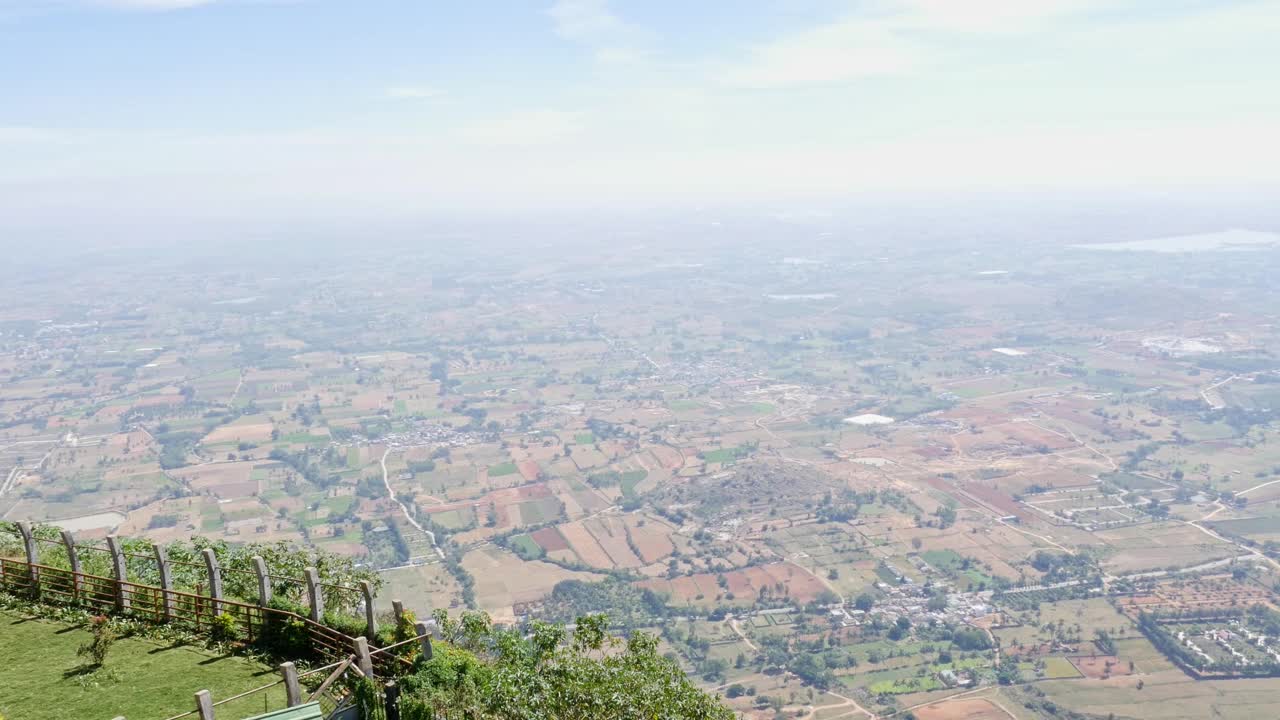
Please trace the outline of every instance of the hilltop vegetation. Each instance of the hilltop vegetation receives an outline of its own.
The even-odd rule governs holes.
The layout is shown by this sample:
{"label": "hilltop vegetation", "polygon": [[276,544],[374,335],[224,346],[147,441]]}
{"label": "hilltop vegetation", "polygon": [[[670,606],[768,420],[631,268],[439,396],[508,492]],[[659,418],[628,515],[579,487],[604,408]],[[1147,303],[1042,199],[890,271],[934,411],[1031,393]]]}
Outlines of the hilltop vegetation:
{"label": "hilltop vegetation", "polygon": [[542,718],[561,720],[649,720],[660,718],[727,720],[733,714],[714,697],[695,687],[676,664],[658,655],[656,637],[637,631],[623,641],[609,636],[605,616],[580,616],[571,635],[562,626],[534,622],[526,633],[494,629],[485,614],[465,613],[456,621],[438,612],[442,637],[451,643],[400,683],[405,696],[401,706],[404,720],[434,720],[439,712],[485,720],[520,720]]}
{"label": "hilltop vegetation", "polygon": [[[191,710],[192,696],[197,690],[213,688],[224,698],[271,683],[277,675],[272,666],[191,646],[127,636],[116,641],[102,668],[90,668],[76,650],[90,638],[88,630],[63,623],[32,618],[10,610],[0,611],[0,717],[28,720],[57,720],[123,717],[140,720],[158,720]],[[263,712],[263,697],[259,696],[218,709],[227,717],[239,717]],[[278,688],[266,698],[272,708],[283,705],[283,690]]]}

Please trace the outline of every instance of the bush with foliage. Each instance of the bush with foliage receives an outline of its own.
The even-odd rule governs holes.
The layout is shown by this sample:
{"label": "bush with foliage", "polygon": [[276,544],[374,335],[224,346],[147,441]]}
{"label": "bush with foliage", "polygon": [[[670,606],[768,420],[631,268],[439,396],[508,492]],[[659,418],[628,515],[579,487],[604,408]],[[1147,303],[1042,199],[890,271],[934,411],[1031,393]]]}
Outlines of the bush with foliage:
{"label": "bush with foliage", "polygon": [[[294,659],[311,657],[312,651],[310,640],[304,621],[296,618],[287,618],[273,613],[266,615],[266,621],[256,643],[260,650],[274,656]],[[290,613],[302,617],[306,616],[307,610],[286,598],[272,598],[268,606],[272,609]]]}
{"label": "bush with foliage", "polygon": [[544,599],[542,614],[547,620],[554,622],[571,622],[575,617],[596,613],[609,612],[613,627],[621,630],[650,625],[656,620],[669,616],[672,611],[662,596],[647,588],[640,588],[629,582],[613,577],[601,582],[586,582],[578,580],[567,580],[557,583],[548,597]]}
{"label": "bush with foliage", "polygon": [[359,637],[366,635],[367,627],[365,619],[326,610],[322,619],[323,624],[350,637]]}
{"label": "bush with foliage", "polygon": [[[224,593],[228,599],[251,603],[258,600],[257,578],[253,562],[255,555],[263,558],[272,577],[272,595],[302,602],[305,594],[305,568],[315,567],[322,581],[325,607],[337,613],[352,613],[362,600],[361,594],[347,589],[356,589],[361,581],[368,581],[376,592],[382,585],[382,578],[370,568],[356,567],[354,559],[287,542],[232,544],[197,536],[188,541],[165,545],[175,588],[189,592],[208,583],[201,551],[212,548],[221,568]],[[155,586],[160,584],[159,570],[153,558],[153,542],[142,538],[123,538],[129,579],[137,583]],[[61,544],[60,530],[54,526],[42,525],[32,529],[36,537],[50,542],[41,545],[41,564],[69,571],[70,563]],[[102,552],[80,552],[83,573],[105,577],[112,576],[110,555]],[[22,555],[22,546],[14,523],[0,521],[0,552],[15,556]],[[92,541],[80,541],[77,545],[94,546]]]}
{"label": "bush with foliage", "polygon": [[237,622],[235,617],[227,613],[222,613],[211,619],[210,628],[209,638],[212,643],[225,643],[235,641],[239,639],[239,631]]}
{"label": "bush with foliage", "polygon": [[117,637],[116,632],[108,617],[102,616],[94,616],[90,622],[91,639],[86,643],[80,646],[77,651],[78,656],[90,658],[94,666],[102,666]]}
{"label": "bush with foliage", "polygon": [[430,661],[419,661],[418,672],[400,681],[402,693],[401,714],[404,720],[430,720],[442,713],[479,720],[524,720],[530,718],[554,718],[558,720],[685,718],[728,720],[733,714],[715,697],[693,685],[677,665],[658,654],[656,637],[637,631],[624,641],[607,635],[608,619],[601,614],[579,618],[572,637],[563,626],[534,621],[527,636],[515,631],[494,629],[485,613],[467,612],[456,621],[440,610],[436,616],[443,642]]}

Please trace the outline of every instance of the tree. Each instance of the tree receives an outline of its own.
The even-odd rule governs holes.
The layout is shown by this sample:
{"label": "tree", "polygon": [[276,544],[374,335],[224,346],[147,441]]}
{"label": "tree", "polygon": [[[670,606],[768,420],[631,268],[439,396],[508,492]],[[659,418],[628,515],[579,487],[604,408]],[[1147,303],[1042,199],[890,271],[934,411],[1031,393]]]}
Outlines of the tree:
{"label": "tree", "polygon": [[657,654],[657,637],[638,631],[624,641],[608,636],[606,616],[594,615],[578,618],[572,637],[563,626],[534,621],[527,633],[494,628],[486,613],[467,612],[455,620],[442,610],[435,613],[442,641],[431,660],[422,662],[416,673],[400,681],[402,719],[421,720],[442,716],[497,720],[537,717],[577,720],[600,718],[707,718],[711,720],[731,720],[734,714],[714,697],[695,687],[675,663]]}
{"label": "tree", "polygon": [[958,515],[953,507],[941,506],[935,513],[940,522],[940,528],[944,529],[948,528],[954,524]]}
{"label": "tree", "polygon": [[870,594],[862,593],[855,600],[855,608],[864,612],[871,610],[875,603],[875,599]]}
{"label": "tree", "polygon": [[962,628],[954,631],[952,637],[952,641],[955,646],[965,651],[984,650],[990,648],[990,641],[985,632],[976,628]]}
{"label": "tree", "polygon": [[1006,662],[1001,664],[997,672],[997,678],[999,683],[1003,685],[1012,685],[1021,682],[1021,674],[1016,663]]}

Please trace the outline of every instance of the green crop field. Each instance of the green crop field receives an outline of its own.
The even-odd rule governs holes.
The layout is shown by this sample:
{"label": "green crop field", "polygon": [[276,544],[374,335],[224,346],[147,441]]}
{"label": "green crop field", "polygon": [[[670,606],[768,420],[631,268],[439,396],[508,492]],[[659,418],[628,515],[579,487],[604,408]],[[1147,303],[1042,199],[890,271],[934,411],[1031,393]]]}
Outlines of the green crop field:
{"label": "green crop field", "polygon": [[1054,679],[1077,678],[1082,676],[1078,669],[1067,659],[1063,657],[1047,657],[1042,659],[1043,665],[1042,671],[1037,671],[1035,662],[1022,662],[1018,663],[1019,670],[1024,678]]}
{"label": "green crop field", "polygon": [[1128,490],[1146,490],[1164,487],[1158,480],[1144,476],[1137,475],[1129,473],[1111,473],[1102,478]]}
{"label": "green crop field", "polygon": [[703,453],[703,459],[709,463],[723,463],[732,461],[747,455],[748,451],[747,447],[734,447],[730,448],[722,448]]}
{"label": "green crop field", "polygon": [[550,521],[559,517],[560,511],[559,503],[553,498],[543,498],[524,502],[519,504],[521,516],[525,524],[538,524]]}
{"label": "green crop field", "polygon": [[515,463],[509,462],[508,462],[488,467],[488,475],[491,477],[498,477],[516,473],[518,469]]}
{"label": "green crop field", "polygon": [[[107,718],[121,716],[140,720],[165,718],[194,709],[193,693],[207,688],[217,701],[279,680],[276,670],[238,657],[222,657],[190,646],[168,645],[138,638],[117,639],[102,669],[89,674],[75,650],[90,638],[88,630],[0,612],[0,714],[16,720],[63,720],[67,718]],[[218,707],[219,717],[238,718],[284,708],[283,685]]]}
{"label": "green crop field", "polygon": [[922,558],[932,566],[957,578],[967,580],[970,588],[992,582],[992,578],[980,571],[980,566],[974,563],[968,569],[964,568],[964,558],[952,550],[930,550],[921,554]]}
{"label": "green crop field", "polygon": [[629,497],[635,494],[635,488],[637,484],[644,480],[648,473],[646,470],[633,470],[621,473],[621,489],[624,495]]}
{"label": "green crop field", "polygon": [[1222,532],[1237,535],[1264,534],[1273,534],[1280,533],[1280,517],[1259,517],[1231,520],[1217,521],[1210,523],[1213,528]]}
{"label": "green crop field", "polygon": [[330,441],[330,437],[326,435],[315,435],[303,432],[298,432],[285,435],[280,438],[280,443],[297,444],[326,444]]}
{"label": "green crop field", "polygon": [[513,548],[521,555],[525,557],[537,557],[543,555],[543,550],[533,539],[529,534],[520,534],[511,537],[510,542]]}
{"label": "green crop field", "polygon": [[591,444],[595,442],[595,438],[594,433],[579,433],[574,436],[574,442],[577,444]]}
{"label": "green crop field", "polygon": [[353,496],[340,496],[338,497],[327,498],[323,501],[323,505],[329,509],[331,513],[338,515],[346,513],[355,504],[356,498]]}

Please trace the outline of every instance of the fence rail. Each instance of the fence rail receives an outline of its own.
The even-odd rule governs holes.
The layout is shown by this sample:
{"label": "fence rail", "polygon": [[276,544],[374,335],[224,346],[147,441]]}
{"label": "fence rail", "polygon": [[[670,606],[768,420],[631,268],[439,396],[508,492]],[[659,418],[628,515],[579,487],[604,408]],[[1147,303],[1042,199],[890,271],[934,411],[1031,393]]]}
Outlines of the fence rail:
{"label": "fence rail", "polygon": [[[320,583],[316,571],[308,567],[305,581],[269,575],[261,558],[254,558],[262,595],[255,604],[222,597],[218,561],[208,550],[204,566],[167,560],[159,549],[155,558],[121,551],[116,537],[108,538],[108,549],[76,547],[69,532],[61,543],[36,537],[25,524],[19,524],[19,544],[26,549],[26,558],[0,557],[0,592],[26,597],[35,602],[81,607],[97,613],[122,615],[157,624],[174,624],[213,636],[232,629],[236,638],[251,644],[270,639],[272,633],[300,636],[305,647],[295,659],[330,663],[299,676],[291,662],[282,665],[283,680],[215,703],[207,690],[197,694],[195,709],[176,718],[196,717],[212,720],[215,707],[286,684],[290,706],[300,702],[299,680],[343,666],[343,680],[358,677],[394,678],[414,669],[413,656],[432,657],[431,630],[426,623],[416,623],[416,636],[381,648],[368,644],[376,635],[372,589],[364,582],[359,589]],[[360,594],[366,609],[367,635],[355,638],[318,621],[323,617],[324,591]],[[306,586],[310,603],[310,617],[268,606],[271,580],[283,579]],[[169,575],[168,566],[191,566],[209,572],[208,595],[173,588]],[[129,559],[156,560],[162,587],[131,581],[127,577]],[[107,553],[112,558],[112,577],[82,571],[77,553],[81,549]],[[330,685],[317,698],[327,713],[351,701],[347,690]],[[64,550],[70,569],[39,562],[41,544]],[[394,694],[388,689],[386,701],[379,692],[373,715],[381,716]],[[398,628],[403,620],[403,605],[398,600],[393,602]]]}

